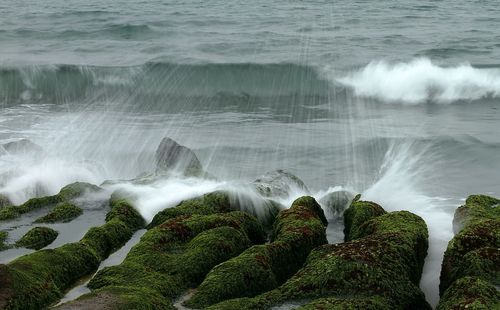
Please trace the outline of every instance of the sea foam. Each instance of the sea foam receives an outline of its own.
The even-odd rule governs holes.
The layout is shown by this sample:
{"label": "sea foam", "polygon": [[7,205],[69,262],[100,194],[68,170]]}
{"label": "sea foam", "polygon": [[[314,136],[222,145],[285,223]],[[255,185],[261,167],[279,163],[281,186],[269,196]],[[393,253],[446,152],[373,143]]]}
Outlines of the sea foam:
{"label": "sea foam", "polygon": [[353,88],[355,95],[362,97],[368,97],[391,103],[417,104],[430,101],[440,103],[449,103],[460,100],[474,100],[486,97],[500,97],[500,70],[494,69],[475,68],[468,64],[463,64],[452,67],[440,67],[427,58],[419,58],[406,63],[401,62],[392,64],[385,61],[372,61],[366,67],[335,80],[343,85]]}

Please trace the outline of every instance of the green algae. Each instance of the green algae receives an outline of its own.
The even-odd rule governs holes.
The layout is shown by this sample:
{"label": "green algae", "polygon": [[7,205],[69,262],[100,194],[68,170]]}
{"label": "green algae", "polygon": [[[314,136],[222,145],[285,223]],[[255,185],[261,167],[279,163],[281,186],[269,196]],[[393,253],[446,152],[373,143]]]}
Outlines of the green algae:
{"label": "green algae", "polygon": [[41,217],[34,221],[34,223],[49,223],[64,222],[68,222],[74,219],[82,214],[83,210],[75,205],[67,202],[64,202],[59,204],[47,214]]}
{"label": "green algae", "polygon": [[26,213],[45,207],[51,206],[74,199],[88,192],[96,192],[102,190],[98,187],[91,184],[80,182],[75,182],[62,188],[58,194],[54,195],[30,199],[21,205],[4,207],[0,209],[0,221],[10,220],[18,217]]}
{"label": "green algae", "polygon": [[405,211],[390,213],[374,217],[361,223],[359,227],[359,237],[354,240],[340,244],[324,245],[314,249],[308,257],[304,267],[282,285],[275,289],[252,298],[241,298],[229,300],[213,305],[208,309],[265,309],[291,301],[325,298],[346,298],[353,299],[373,297],[387,305],[391,309],[430,309],[424,295],[418,286],[421,270],[427,249],[427,238],[428,234],[425,222],[420,217]]}
{"label": "green algae", "polygon": [[31,249],[38,250],[52,243],[58,236],[58,232],[50,228],[46,227],[34,227],[25,234],[21,239],[16,242],[16,247],[23,247]]}
{"label": "green algae", "polygon": [[290,209],[281,211],[276,218],[270,244],[253,246],[238,256],[219,265],[212,269],[191,299],[186,302],[189,307],[202,308],[226,299],[248,296],[254,296],[274,288],[283,283],[301,267],[312,249],[327,242],[325,233],[326,221],[322,209],[312,197],[305,196],[295,200]]}
{"label": "green algae", "polygon": [[6,250],[7,249],[11,247],[9,245],[5,243],[8,236],[8,232],[4,231],[0,231],[0,251]]}
{"label": "green algae", "polygon": [[151,222],[148,226],[148,230],[168,220],[179,216],[200,214],[198,215],[206,215],[218,213],[225,213],[236,210],[232,207],[229,195],[227,192],[218,191],[210,193],[191,199],[183,201],[173,208],[166,209],[156,214]]}
{"label": "green algae", "polygon": [[190,287],[196,287],[213,267],[239,254],[253,244],[264,242],[265,237],[261,226],[257,220],[252,216],[243,212],[237,211],[223,214],[199,215],[181,215],[166,221],[149,230],[131,250],[124,261],[119,265],[108,267],[98,272],[87,286],[93,291],[61,308],[84,304],[89,305],[99,304],[105,307],[115,309],[124,308],[155,309],[159,307],[163,309],[171,309],[173,299]]}
{"label": "green algae", "polygon": [[76,281],[93,272],[98,268],[100,262],[110,253],[124,244],[136,230],[142,226],[143,220],[131,205],[123,201],[111,202],[111,210],[107,215],[106,224],[95,229],[91,229],[79,242],[70,243],[54,249],[44,249],[21,257],[5,265],[0,265],[0,308],[9,309],[36,309],[45,308],[63,296],[63,292],[72,286]]}
{"label": "green algae", "polygon": [[458,233],[461,229],[467,225],[476,221],[487,219],[500,219],[500,200],[493,197],[488,196],[484,195],[471,195],[466,199],[466,203],[458,208],[455,212],[453,223],[453,228],[455,233]]}
{"label": "green algae", "polygon": [[382,207],[375,203],[367,201],[360,201],[360,195],[357,195],[349,207],[344,213],[344,229],[345,241],[349,241],[357,238],[360,236],[359,227],[365,222],[372,218],[382,215],[386,213]]}
{"label": "green algae", "polygon": [[323,310],[327,309],[332,310],[373,310],[390,309],[391,307],[390,303],[385,298],[378,296],[369,296],[371,297],[349,298],[323,298],[315,300],[301,307],[297,308],[299,310]]}
{"label": "green algae", "polygon": [[500,309],[500,293],[495,286],[488,282],[476,277],[463,277],[454,282],[445,292],[435,310],[469,309],[478,310]]}

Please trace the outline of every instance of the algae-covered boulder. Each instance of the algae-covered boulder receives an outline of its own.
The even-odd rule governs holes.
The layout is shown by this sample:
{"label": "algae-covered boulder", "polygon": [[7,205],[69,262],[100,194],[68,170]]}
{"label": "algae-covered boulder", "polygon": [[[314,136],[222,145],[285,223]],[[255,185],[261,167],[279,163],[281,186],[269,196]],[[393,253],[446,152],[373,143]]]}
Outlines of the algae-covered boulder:
{"label": "algae-covered boulder", "polygon": [[291,193],[310,193],[304,182],[290,172],[282,170],[274,170],[266,173],[262,176],[255,180],[252,184],[261,195],[265,197],[280,197],[284,198],[288,197]]}
{"label": "algae-covered boulder", "polygon": [[59,204],[52,210],[47,214],[35,220],[35,223],[49,223],[64,222],[68,222],[74,219],[82,214],[84,210],[71,203],[65,202],[60,204]]}
{"label": "algae-covered boulder", "polygon": [[55,195],[36,198],[33,198],[18,206],[9,206],[0,209],[0,221],[13,219],[23,214],[45,207],[49,207],[60,203],[69,201],[90,192],[97,192],[101,190],[99,187],[88,183],[80,182],[75,182],[62,188],[59,193]]}
{"label": "algae-covered boulder", "polygon": [[90,274],[98,268],[100,262],[104,259],[114,250],[122,246],[132,236],[133,232],[143,225],[143,220],[134,208],[125,201],[113,201],[111,205],[111,210],[107,215],[105,224],[101,226],[90,229],[79,242],[71,243],[52,249],[45,249],[20,257],[5,265],[0,265],[0,308],[9,309],[44,309],[62,297],[63,293],[83,277]]}
{"label": "algae-covered boulder", "polygon": [[380,216],[386,213],[384,209],[376,203],[368,201],[361,201],[356,199],[352,201],[350,206],[344,213],[344,229],[345,241],[347,241],[358,238],[361,234],[359,229],[363,223],[370,219],[375,217]]}
{"label": "algae-covered boulder", "polygon": [[271,243],[253,246],[238,256],[219,265],[212,269],[203,282],[198,288],[190,300],[186,303],[189,307],[198,308],[203,308],[224,300],[238,297],[253,296],[274,288],[281,284],[294,274],[302,266],[311,250],[320,245],[327,243],[325,231],[327,223],[321,208],[312,197],[301,197],[295,201],[290,209],[281,211],[278,215],[274,225]]}
{"label": "algae-covered boulder", "polygon": [[169,172],[176,171],[186,175],[199,175],[203,174],[203,168],[199,160],[194,152],[188,148],[179,144],[175,141],[167,137],[163,138],[158,147],[155,154],[156,164],[156,170],[159,172]]}
{"label": "algae-covered boulder", "polygon": [[369,296],[371,297],[348,298],[321,298],[302,306],[296,309],[303,310],[323,310],[327,309],[332,310],[374,310],[391,309],[391,305],[388,300],[380,296]]}
{"label": "algae-covered boulder", "polygon": [[50,228],[46,227],[34,227],[25,234],[21,239],[16,242],[16,246],[21,247],[38,250],[52,243],[58,236],[58,232]]}
{"label": "algae-covered boulder", "polygon": [[183,201],[173,208],[168,208],[156,214],[151,222],[148,226],[148,229],[152,228],[164,222],[169,219],[184,215],[193,215],[197,214],[202,215],[206,215],[218,213],[225,213],[237,210],[235,206],[231,204],[231,200],[228,192],[218,191],[210,193],[194,198]]}
{"label": "algae-covered boulder", "polygon": [[322,206],[325,211],[325,216],[329,219],[336,219],[341,217],[345,211],[350,205],[355,196],[349,191],[342,190],[338,191],[332,192],[324,196],[317,201]]}
{"label": "algae-covered boulder", "polygon": [[500,200],[493,197],[488,196],[484,195],[471,195],[466,199],[466,203],[455,211],[453,222],[453,228],[455,235],[465,226],[469,223],[480,220],[489,219],[496,219],[500,218]]}
{"label": "algae-covered boulder", "polygon": [[[456,210],[454,220],[454,227],[460,230],[449,243],[443,258],[440,280],[440,293],[442,297],[439,304],[441,309],[462,309],[467,305],[473,309],[486,309],[483,303],[490,304],[489,299],[491,295],[485,286],[500,286],[500,214],[499,199],[482,195],[473,195],[468,197],[465,204]],[[463,293],[468,299],[458,296]]]}
{"label": "algae-covered boulder", "polygon": [[146,232],[139,242],[130,252],[121,264],[103,269],[87,285],[93,291],[59,308],[62,309],[72,309],[76,307],[86,307],[97,305],[102,308],[140,309],[173,309],[172,301],[188,288],[196,286],[202,281],[208,271],[218,264],[237,255],[253,244],[264,242],[264,234],[262,228],[255,218],[243,212],[236,211],[223,214],[199,215],[183,215],[170,219]]}
{"label": "algae-covered boulder", "polygon": [[208,309],[267,309],[293,301],[318,300],[306,306],[306,309],[325,309],[320,305],[338,304],[338,309],[346,308],[356,300],[361,307],[352,309],[365,309],[364,304],[374,302],[383,305],[382,309],[430,309],[422,291],[418,287],[427,245],[428,232],[425,222],[419,217],[409,212],[402,211],[389,213],[369,218],[364,221],[352,221],[353,226],[360,233],[357,239],[340,244],[324,245],[314,249],[308,257],[304,267],[282,285],[275,289],[252,298],[233,299],[213,305]]}
{"label": "algae-covered boulder", "polygon": [[498,199],[482,195],[472,195],[466,200],[466,204],[458,208],[455,213],[454,222],[455,227],[463,227],[449,243],[444,255],[441,272],[440,293],[443,294],[446,289],[450,286],[452,282],[464,276],[479,276],[484,279],[494,279],[497,284],[500,280],[497,276],[499,267],[495,268],[489,268],[489,266],[497,265],[498,257],[497,251],[500,247],[500,216],[498,204]]}
{"label": "algae-covered boulder", "polygon": [[500,293],[497,288],[487,281],[482,280],[481,278],[473,277],[463,277],[453,283],[445,292],[435,310],[464,309],[482,309],[486,310],[493,309],[500,309]]}

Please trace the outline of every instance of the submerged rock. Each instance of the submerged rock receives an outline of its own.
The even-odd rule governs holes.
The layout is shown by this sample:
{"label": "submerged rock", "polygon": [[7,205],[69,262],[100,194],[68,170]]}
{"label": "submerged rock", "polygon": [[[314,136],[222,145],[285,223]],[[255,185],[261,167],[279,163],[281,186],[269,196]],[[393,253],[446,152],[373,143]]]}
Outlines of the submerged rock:
{"label": "submerged rock", "polygon": [[41,217],[34,221],[36,223],[49,223],[64,222],[68,222],[74,219],[82,214],[83,210],[75,205],[67,202],[56,205],[56,207],[47,214],[45,216]]}
{"label": "submerged rock", "polygon": [[44,309],[62,297],[64,291],[70,288],[78,280],[96,270],[100,262],[112,252],[124,245],[130,238],[135,231],[143,226],[143,219],[132,206],[125,201],[110,201],[111,210],[107,215],[105,224],[99,227],[91,228],[79,242],[66,244],[54,249],[45,249],[20,257],[5,265],[0,264],[0,308],[11,309]]}
{"label": "submerged rock", "polygon": [[60,203],[69,201],[90,192],[98,192],[102,190],[100,187],[87,183],[81,182],[75,182],[62,188],[59,193],[55,195],[36,198],[33,198],[18,206],[9,206],[0,209],[0,221],[14,219],[24,214],[40,208],[52,206]]}
{"label": "submerged rock", "polygon": [[262,243],[264,239],[264,234],[260,225],[254,217],[239,211],[221,214],[201,215],[183,215],[170,219],[151,229],[142,237],[140,241],[130,252],[121,264],[106,268],[97,273],[88,285],[92,292],[64,305],[58,309],[72,309],[97,305],[101,308],[140,309],[173,309],[172,300],[188,288],[198,285],[203,279],[208,271],[218,264],[237,255],[254,243]]}
{"label": "submerged rock", "polygon": [[[418,286],[428,245],[428,234],[425,222],[419,217],[409,212],[403,211],[389,213],[369,218],[364,221],[353,221],[350,226],[357,232],[356,239],[345,243],[320,246],[311,252],[303,268],[278,288],[252,298],[233,299],[213,305],[208,309],[267,309],[290,301],[313,300],[310,304],[303,306],[307,309],[327,309],[321,306],[333,304],[332,309],[365,309],[364,305],[375,303],[383,309],[431,309]],[[366,205],[353,203],[350,208],[361,209]],[[353,214],[364,213],[351,210]]]}
{"label": "submerged rock", "polygon": [[[461,229],[448,244],[443,260],[440,279],[440,290],[441,298],[438,308],[444,309],[450,305],[454,308],[464,308],[482,305],[492,309],[498,303],[487,303],[491,295],[486,288],[487,284],[491,286],[500,286],[500,209],[497,198],[480,195],[473,195],[468,198],[465,205],[458,208],[455,213],[454,226]],[[459,296],[460,292],[467,294],[470,298],[466,300]],[[466,283],[473,283],[471,287]]]}
{"label": "submerged rock", "polygon": [[45,247],[53,242],[58,236],[58,232],[50,228],[46,227],[34,227],[25,234],[21,239],[16,242],[16,246],[23,247],[31,249],[38,250]]}
{"label": "submerged rock", "polygon": [[22,139],[20,140],[6,143],[2,145],[3,149],[9,153],[13,154],[32,153],[43,153],[43,148],[38,145],[27,139]]}
{"label": "submerged rock", "polygon": [[337,219],[341,217],[346,209],[347,209],[352,201],[356,197],[352,192],[341,190],[343,191],[338,191],[330,193],[324,196],[318,200],[319,204],[324,208],[325,212],[325,216],[329,219]]}
{"label": "submerged rock", "polygon": [[279,197],[284,198],[288,197],[291,193],[300,193],[305,194],[310,193],[308,189],[302,180],[301,180],[296,176],[289,172],[282,170],[274,170],[266,173],[252,183],[260,194],[265,197]]}
{"label": "submerged rock", "polygon": [[175,141],[167,137],[163,138],[158,147],[155,154],[156,164],[156,170],[159,172],[169,172],[176,171],[189,176],[197,176],[203,174],[203,168],[199,160],[194,152],[188,148],[179,144]]}
{"label": "submerged rock", "polygon": [[227,299],[256,295],[274,288],[281,284],[294,274],[303,264],[307,256],[313,248],[327,243],[325,231],[327,223],[321,208],[313,197],[303,197],[296,200],[290,209],[281,211],[278,215],[275,222],[271,242],[263,245],[256,245],[248,249],[238,256],[219,265],[210,271],[205,279],[195,292],[193,296],[186,304],[193,308],[203,308]]}

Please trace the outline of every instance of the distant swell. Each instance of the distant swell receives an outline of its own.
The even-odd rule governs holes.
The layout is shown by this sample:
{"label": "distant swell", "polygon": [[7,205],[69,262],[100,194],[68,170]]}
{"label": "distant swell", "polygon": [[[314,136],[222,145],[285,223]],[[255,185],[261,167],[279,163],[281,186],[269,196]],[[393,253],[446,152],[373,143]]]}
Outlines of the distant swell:
{"label": "distant swell", "polygon": [[67,65],[53,65],[0,68],[0,100],[2,105],[13,105],[30,102],[40,102],[57,104],[78,101],[95,101],[101,98],[114,99],[126,98],[130,102],[181,100],[188,102],[194,98],[214,98],[218,101],[221,96],[238,100],[242,98],[292,96],[326,96],[332,84],[320,76],[315,68],[307,66],[286,63],[266,64],[240,63],[183,64],[153,62],[142,65],[125,67],[110,67]]}
{"label": "distant swell", "polygon": [[422,58],[405,63],[390,64],[384,61],[372,62],[362,69],[336,80],[342,84],[352,88],[357,96],[369,97],[388,102],[398,102],[410,104],[416,104],[429,101],[441,103],[449,103],[461,100],[475,100],[488,97],[493,98],[500,97],[500,70],[494,69],[475,68],[468,64],[464,64],[453,67],[441,67],[433,63],[428,59]]}

